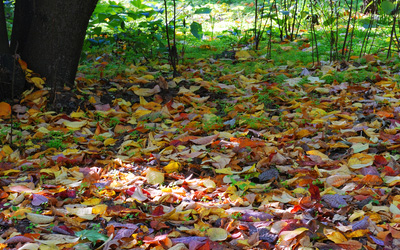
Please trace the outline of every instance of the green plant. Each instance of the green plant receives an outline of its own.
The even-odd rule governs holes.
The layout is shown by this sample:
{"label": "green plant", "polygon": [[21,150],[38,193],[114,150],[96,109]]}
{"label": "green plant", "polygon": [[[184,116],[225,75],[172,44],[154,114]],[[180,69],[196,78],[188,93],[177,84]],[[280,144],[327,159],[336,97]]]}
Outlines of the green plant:
{"label": "green plant", "polygon": [[107,236],[100,233],[96,230],[83,230],[76,232],[76,235],[82,239],[86,239],[93,243],[91,244],[96,244],[97,241],[103,241],[103,242],[107,240],[108,238]]}
{"label": "green plant", "polygon": [[240,220],[242,217],[242,213],[238,212],[234,213],[231,215],[231,219],[232,218],[236,220]]}
{"label": "green plant", "polygon": [[278,95],[278,91],[274,89],[263,88],[265,89],[259,93],[257,93],[257,97],[259,102],[263,104],[264,104],[265,108],[275,108],[278,106],[275,104],[274,97]]}
{"label": "green plant", "polygon": [[108,123],[108,124],[110,127],[114,127],[122,122],[118,119],[120,118],[115,117],[111,117]]}
{"label": "green plant", "polygon": [[27,229],[28,229],[32,230],[38,226],[39,225],[31,222],[30,223],[27,227]]}
{"label": "green plant", "polygon": [[63,150],[67,148],[67,146],[61,139],[55,138],[57,139],[53,139],[46,143],[46,146],[49,148],[55,148],[59,150]]}
{"label": "green plant", "polygon": [[220,129],[224,127],[223,120],[220,116],[213,115],[210,119],[205,121],[203,127],[204,131],[208,132],[208,131]]}
{"label": "green plant", "polygon": [[120,219],[124,221],[126,220],[133,219],[135,215],[133,214],[127,214],[125,215]]}

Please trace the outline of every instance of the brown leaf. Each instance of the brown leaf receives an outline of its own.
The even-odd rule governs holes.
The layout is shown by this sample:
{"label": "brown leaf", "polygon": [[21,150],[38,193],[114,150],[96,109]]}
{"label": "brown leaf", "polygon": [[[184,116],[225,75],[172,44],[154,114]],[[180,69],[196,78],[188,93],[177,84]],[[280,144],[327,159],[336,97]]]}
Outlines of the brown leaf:
{"label": "brown leaf", "polygon": [[211,143],[216,139],[218,138],[219,134],[220,133],[213,135],[199,138],[195,139],[191,139],[190,141],[196,144],[201,145],[207,145]]}

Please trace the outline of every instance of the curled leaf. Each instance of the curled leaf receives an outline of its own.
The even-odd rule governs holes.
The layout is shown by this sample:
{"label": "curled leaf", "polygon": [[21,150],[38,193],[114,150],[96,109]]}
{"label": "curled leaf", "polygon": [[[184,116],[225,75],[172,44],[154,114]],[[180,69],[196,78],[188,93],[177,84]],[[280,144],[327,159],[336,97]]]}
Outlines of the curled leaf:
{"label": "curled leaf", "polygon": [[326,180],[326,183],[331,186],[336,187],[338,187],[342,185],[348,181],[352,177],[349,175],[331,175],[333,176],[329,176]]}
{"label": "curled leaf", "polygon": [[39,214],[31,213],[27,213],[27,215],[26,215],[28,219],[29,220],[33,223],[38,224],[45,224],[50,223],[55,220],[53,216],[48,216]]}

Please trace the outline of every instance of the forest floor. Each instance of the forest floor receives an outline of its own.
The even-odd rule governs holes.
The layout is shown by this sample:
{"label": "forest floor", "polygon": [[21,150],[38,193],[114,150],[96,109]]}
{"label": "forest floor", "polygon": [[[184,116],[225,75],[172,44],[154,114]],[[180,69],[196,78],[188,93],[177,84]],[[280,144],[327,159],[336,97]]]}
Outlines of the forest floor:
{"label": "forest floor", "polygon": [[[362,64],[355,61],[325,64],[316,66],[302,65],[296,62],[280,65],[254,52],[239,49],[213,57],[189,61],[178,68],[181,76],[171,79],[169,65],[131,66],[124,73],[109,79],[88,79],[80,72],[76,87],[59,93],[60,100],[51,112],[46,107],[49,95],[43,79],[32,74],[28,78],[36,87],[26,93],[19,104],[0,103],[0,249],[297,249],[398,249],[400,245],[400,136],[400,87],[398,83],[399,65],[392,61],[381,62],[376,55],[365,56]],[[226,73],[227,67],[253,61],[253,68]],[[285,50],[298,50],[294,47],[285,46]],[[13,109],[13,119],[8,118]]]}

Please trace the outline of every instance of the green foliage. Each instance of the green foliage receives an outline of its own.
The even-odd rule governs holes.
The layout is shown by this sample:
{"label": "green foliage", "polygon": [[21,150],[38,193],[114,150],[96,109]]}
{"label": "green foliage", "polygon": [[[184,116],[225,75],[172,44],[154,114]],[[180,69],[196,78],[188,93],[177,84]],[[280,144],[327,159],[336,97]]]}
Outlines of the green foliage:
{"label": "green foliage", "polygon": [[63,150],[67,148],[67,146],[61,139],[55,138],[57,139],[53,139],[46,143],[46,146],[49,148],[55,148],[59,150]]}
{"label": "green foliage", "polygon": [[201,39],[203,33],[201,24],[197,23],[198,22],[193,22],[190,27],[191,27],[191,32],[197,39]]}
{"label": "green foliage", "polygon": [[93,243],[94,244],[98,241],[103,241],[103,242],[107,240],[108,238],[107,236],[102,234],[97,231],[99,230],[83,230],[75,233],[76,235],[82,239],[87,239]]}

